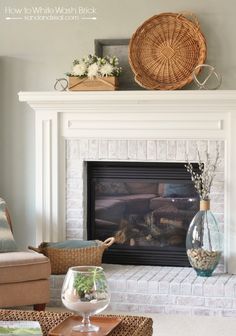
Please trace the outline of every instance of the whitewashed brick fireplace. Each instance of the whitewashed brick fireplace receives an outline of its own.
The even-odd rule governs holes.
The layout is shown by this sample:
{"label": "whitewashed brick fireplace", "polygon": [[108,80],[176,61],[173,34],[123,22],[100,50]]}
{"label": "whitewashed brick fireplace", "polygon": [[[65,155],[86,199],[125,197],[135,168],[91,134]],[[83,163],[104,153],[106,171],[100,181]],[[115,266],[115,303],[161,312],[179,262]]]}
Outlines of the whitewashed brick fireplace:
{"label": "whitewashed brick fireplace", "polygon": [[[19,92],[19,101],[26,101],[35,110],[36,126],[36,241],[55,241],[67,238],[86,238],[86,161],[128,161],[183,162],[187,152],[190,160],[196,160],[196,147],[203,155],[206,148],[214,154],[217,142],[220,146],[221,164],[217,172],[212,195],[212,208],[218,217],[224,238],[225,272],[236,274],[236,180],[233,175],[236,170],[236,103],[236,93],[232,91],[187,91],[165,92],[143,91],[119,91],[111,92]],[[170,270],[169,279],[178,278],[177,271]],[[133,284],[127,295],[132,296]]]}

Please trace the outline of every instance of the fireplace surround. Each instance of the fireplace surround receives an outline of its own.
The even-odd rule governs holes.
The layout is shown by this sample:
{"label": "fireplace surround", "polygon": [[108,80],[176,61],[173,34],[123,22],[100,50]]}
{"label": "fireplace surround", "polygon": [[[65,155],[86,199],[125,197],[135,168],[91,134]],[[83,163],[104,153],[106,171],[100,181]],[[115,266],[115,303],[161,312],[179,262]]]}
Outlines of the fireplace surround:
{"label": "fireplace surround", "polygon": [[20,101],[26,101],[35,110],[36,130],[36,243],[48,240],[54,241],[66,238],[87,238],[86,225],[87,212],[86,203],[87,198],[86,181],[86,164],[90,161],[168,162],[184,162],[186,151],[192,161],[196,161],[196,147],[203,155],[206,149],[213,153],[217,144],[220,144],[221,164],[217,172],[212,195],[212,202],[213,210],[219,219],[224,240],[224,262],[225,270],[230,273],[236,273],[236,246],[235,199],[236,182],[233,177],[236,166],[235,144],[236,136],[234,130],[236,126],[236,96],[234,91],[180,91],[176,92],[131,91],[130,92],[69,92],[19,92]]}

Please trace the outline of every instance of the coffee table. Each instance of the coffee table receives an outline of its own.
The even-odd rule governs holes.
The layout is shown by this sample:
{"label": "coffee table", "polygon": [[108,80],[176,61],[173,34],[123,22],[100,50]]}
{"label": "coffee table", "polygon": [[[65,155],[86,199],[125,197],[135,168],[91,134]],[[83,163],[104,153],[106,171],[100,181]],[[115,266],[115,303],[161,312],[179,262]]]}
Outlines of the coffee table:
{"label": "coffee table", "polygon": [[[40,322],[43,332],[43,336],[47,336],[50,329],[55,326],[66,318],[74,314],[68,312],[64,313],[50,312],[44,312],[28,311],[0,309],[0,320],[15,320],[36,320]],[[146,317],[130,316],[119,316],[122,320],[120,324],[108,335],[111,336],[152,336],[152,326],[153,322],[151,318]]]}

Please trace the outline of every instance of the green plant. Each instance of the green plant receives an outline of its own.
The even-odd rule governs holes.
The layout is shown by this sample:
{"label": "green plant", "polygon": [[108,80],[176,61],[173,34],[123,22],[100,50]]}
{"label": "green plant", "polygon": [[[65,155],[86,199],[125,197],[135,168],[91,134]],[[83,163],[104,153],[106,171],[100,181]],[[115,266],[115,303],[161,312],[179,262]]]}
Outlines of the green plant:
{"label": "green plant", "polygon": [[96,269],[88,269],[88,273],[78,273],[75,278],[74,283],[74,287],[79,295],[81,300],[86,301],[90,301],[94,299],[97,299],[97,293],[102,293],[102,292],[107,290],[106,280],[105,277],[104,273],[100,270],[95,268]]}

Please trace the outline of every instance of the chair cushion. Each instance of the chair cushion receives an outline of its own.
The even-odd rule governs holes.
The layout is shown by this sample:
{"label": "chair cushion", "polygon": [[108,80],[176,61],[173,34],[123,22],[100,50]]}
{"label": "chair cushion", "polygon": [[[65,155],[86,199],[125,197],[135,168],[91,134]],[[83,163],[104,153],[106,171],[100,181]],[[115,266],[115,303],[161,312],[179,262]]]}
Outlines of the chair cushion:
{"label": "chair cushion", "polygon": [[1,198],[0,199],[0,253],[5,252],[12,252],[17,250],[17,246],[14,239],[6,214],[6,205],[5,201]]}
{"label": "chair cushion", "polygon": [[45,242],[40,245],[40,247],[45,248],[68,249],[75,249],[90,247],[95,247],[99,245],[100,245],[100,243],[94,240],[64,240],[66,241],[56,242]]}
{"label": "chair cushion", "polygon": [[31,252],[25,251],[27,252],[18,252],[0,253],[0,284],[7,283],[12,283],[28,281],[46,279],[51,275],[51,269],[49,259],[43,255],[35,252]]}

